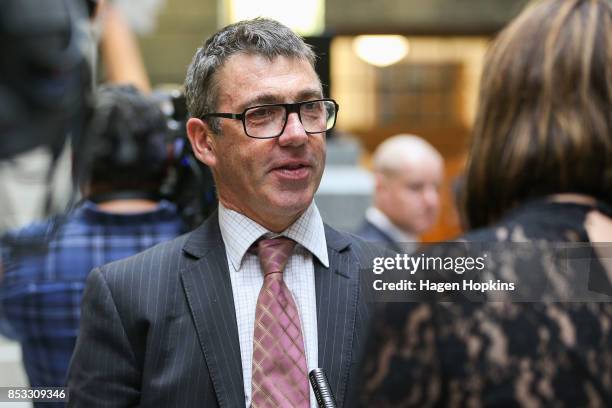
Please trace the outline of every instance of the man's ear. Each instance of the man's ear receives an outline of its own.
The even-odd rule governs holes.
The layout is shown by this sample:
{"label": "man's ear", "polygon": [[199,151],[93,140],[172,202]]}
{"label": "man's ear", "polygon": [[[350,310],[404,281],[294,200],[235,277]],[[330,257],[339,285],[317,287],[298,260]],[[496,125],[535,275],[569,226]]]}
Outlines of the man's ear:
{"label": "man's ear", "polygon": [[188,136],[195,156],[199,160],[211,168],[215,167],[217,160],[215,152],[214,137],[213,133],[208,124],[200,119],[194,118],[190,118],[187,122],[186,127]]}
{"label": "man's ear", "polygon": [[394,196],[393,191],[396,187],[393,182],[392,175],[388,173],[384,172],[375,172],[375,204],[380,206],[384,209],[388,208],[388,206],[392,204],[395,199],[395,194]]}
{"label": "man's ear", "polygon": [[375,181],[375,191],[380,194],[385,192],[387,188],[388,180],[387,181],[387,176],[381,172],[376,172],[374,173]]}

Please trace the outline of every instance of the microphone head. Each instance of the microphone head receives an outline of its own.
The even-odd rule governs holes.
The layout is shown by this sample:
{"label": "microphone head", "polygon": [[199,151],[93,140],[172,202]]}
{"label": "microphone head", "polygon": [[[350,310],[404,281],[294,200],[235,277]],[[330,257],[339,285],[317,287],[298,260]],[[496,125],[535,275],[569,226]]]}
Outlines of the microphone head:
{"label": "microphone head", "polygon": [[329,384],[325,374],[322,368],[316,368],[309,372],[309,379],[319,407],[322,408],[336,408],[336,402],[334,397],[329,386]]}

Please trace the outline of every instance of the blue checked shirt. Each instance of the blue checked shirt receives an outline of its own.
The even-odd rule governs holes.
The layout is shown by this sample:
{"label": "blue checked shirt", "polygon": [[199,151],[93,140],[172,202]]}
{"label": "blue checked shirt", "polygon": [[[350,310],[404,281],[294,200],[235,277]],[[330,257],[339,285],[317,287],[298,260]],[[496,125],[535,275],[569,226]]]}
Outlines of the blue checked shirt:
{"label": "blue checked shirt", "polygon": [[[98,210],[94,203],[86,201],[71,214],[45,249],[20,255],[11,254],[5,249],[1,259],[4,269],[4,276],[0,286],[0,320],[7,319],[0,326],[3,335],[17,339],[21,343],[24,363],[31,386],[64,386],[69,362],[77,337],[82,295],[87,275],[93,268],[140,252],[158,243],[174,238],[184,231],[183,225],[173,204],[162,200],[156,210],[137,214],[111,214]],[[42,223],[31,225],[10,235],[15,238],[26,239],[44,236],[50,225]]]}

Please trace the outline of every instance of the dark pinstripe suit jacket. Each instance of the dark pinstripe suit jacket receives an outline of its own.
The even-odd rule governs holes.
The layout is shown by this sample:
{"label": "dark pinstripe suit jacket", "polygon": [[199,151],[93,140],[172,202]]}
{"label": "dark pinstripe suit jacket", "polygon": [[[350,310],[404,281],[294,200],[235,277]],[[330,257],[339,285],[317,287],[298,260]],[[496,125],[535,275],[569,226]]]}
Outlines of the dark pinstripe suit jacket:
{"label": "dark pinstripe suit jacket", "polygon": [[[80,332],[72,359],[68,381],[70,397],[69,406],[80,407],[244,407],[245,401],[238,333],[227,259],[218,224],[218,218],[215,212],[202,226],[190,233],[130,258],[95,269],[89,275],[83,301]],[[353,383],[358,359],[371,309],[360,293],[359,270],[370,255],[371,248],[359,239],[326,226],[325,230],[331,268],[326,268],[315,260],[315,275],[317,303],[319,366],[325,370],[339,407],[352,407]]]}

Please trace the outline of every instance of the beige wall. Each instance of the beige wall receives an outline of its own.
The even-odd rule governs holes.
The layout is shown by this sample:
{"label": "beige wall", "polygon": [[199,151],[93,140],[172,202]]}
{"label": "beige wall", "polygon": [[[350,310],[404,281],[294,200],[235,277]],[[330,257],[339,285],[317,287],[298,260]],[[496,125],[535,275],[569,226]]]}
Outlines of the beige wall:
{"label": "beige wall", "polygon": [[486,33],[496,30],[517,13],[527,1],[523,0],[326,0],[326,26],[340,33],[356,33],[356,28],[364,32],[399,32],[408,33],[421,32],[430,34],[447,32],[455,34],[463,34]]}
{"label": "beige wall", "polygon": [[145,64],[153,86],[166,83],[183,83],[187,66],[190,62],[197,47],[201,45],[205,39],[217,30],[217,17],[218,9],[216,0],[166,0],[166,5],[160,14],[156,31],[150,35],[140,37],[140,44]]}
{"label": "beige wall", "polygon": [[[444,34],[464,34],[487,33],[498,29],[521,9],[528,0],[326,0],[326,29],[332,33],[354,33],[386,32]],[[183,83],[186,68],[196,49],[210,35],[218,29],[223,0],[166,0],[166,6],[161,10],[156,31],[152,34],[139,38],[145,64],[153,86],[165,83]]]}

